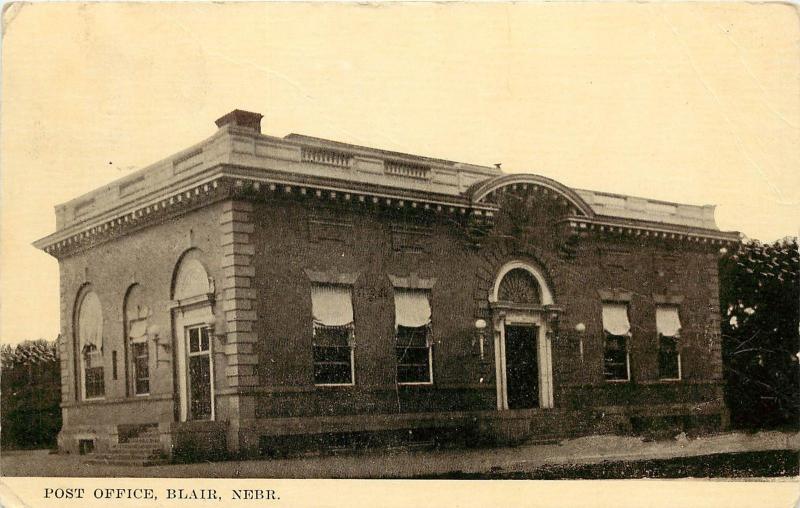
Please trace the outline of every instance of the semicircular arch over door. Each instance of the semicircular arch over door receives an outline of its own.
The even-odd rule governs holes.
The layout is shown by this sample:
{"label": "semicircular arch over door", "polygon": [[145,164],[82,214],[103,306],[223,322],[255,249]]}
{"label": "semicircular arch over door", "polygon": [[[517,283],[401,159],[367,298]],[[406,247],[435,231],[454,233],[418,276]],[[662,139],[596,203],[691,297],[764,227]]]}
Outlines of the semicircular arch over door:
{"label": "semicircular arch over door", "polygon": [[214,295],[214,284],[200,258],[202,254],[198,249],[192,249],[183,255],[176,266],[173,279],[172,302],[173,336],[177,366],[178,411],[180,421],[199,420],[215,420],[215,412],[214,346],[210,329],[214,319],[213,307]]}

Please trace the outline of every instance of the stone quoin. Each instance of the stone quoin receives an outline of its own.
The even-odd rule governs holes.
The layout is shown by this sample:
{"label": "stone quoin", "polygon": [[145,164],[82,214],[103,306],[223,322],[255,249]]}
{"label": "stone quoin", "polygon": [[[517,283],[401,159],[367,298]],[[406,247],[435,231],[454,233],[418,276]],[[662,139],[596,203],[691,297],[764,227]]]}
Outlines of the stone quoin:
{"label": "stone quoin", "polygon": [[217,120],[217,132],[197,145],[57,207],[57,232],[33,244],[58,259],[60,272],[62,410],[61,451],[98,453],[152,443],[165,454],[255,455],[302,442],[347,445],[359,436],[459,436],[463,439],[504,442],[582,434],[637,431],[652,426],[722,428],[728,423],[722,387],[717,261],[720,249],[739,241],[739,233],[718,230],[712,206],[695,206],[572,188],[542,176],[364,147],[294,134],[282,138],[261,134],[261,114],[236,110]]}

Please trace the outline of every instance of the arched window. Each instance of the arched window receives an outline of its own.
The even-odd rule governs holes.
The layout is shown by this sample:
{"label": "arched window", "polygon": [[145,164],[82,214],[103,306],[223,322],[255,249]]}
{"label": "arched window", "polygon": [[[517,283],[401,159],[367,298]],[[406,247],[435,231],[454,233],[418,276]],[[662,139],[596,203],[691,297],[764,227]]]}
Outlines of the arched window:
{"label": "arched window", "polygon": [[76,326],[80,359],[81,381],[83,400],[104,398],[103,340],[103,318],[101,304],[97,294],[90,290],[81,296],[77,314]]}
{"label": "arched window", "polygon": [[124,308],[125,328],[128,346],[128,370],[131,374],[130,389],[134,395],[149,395],[150,383],[149,348],[147,336],[148,319],[151,313],[149,308],[144,301],[143,291],[140,285],[136,284],[130,287],[126,296]]}
{"label": "arched window", "polygon": [[198,259],[191,257],[194,252],[194,250],[185,256],[181,263],[175,278],[173,297],[174,300],[185,300],[190,298],[208,294],[213,292],[211,282],[203,265]]}
{"label": "arched window", "polygon": [[542,304],[539,285],[535,278],[529,271],[522,268],[514,268],[507,272],[501,281],[498,290],[498,300],[502,301],[526,304],[537,305]]}

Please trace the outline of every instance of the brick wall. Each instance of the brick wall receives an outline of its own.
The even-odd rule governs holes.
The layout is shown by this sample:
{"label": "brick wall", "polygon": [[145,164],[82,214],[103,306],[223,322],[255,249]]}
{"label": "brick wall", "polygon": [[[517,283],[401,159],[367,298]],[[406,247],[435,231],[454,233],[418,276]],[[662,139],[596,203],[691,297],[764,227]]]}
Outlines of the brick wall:
{"label": "brick wall", "polygon": [[[487,298],[500,266],[513,259],[529,260],[543,269],[557,304],[564,307],[560,333],[553,343],[555,407],[570,408],[580,404],[611,405],[673,403],[701,404],[718,399],[715,384],[721,377],[716,250],[696,244],[604,233],[572,237],[557,222],[569,210],[565,204],[535,196],[509,193],[494,228],[476,244],[461,221],[434,214],[405,213],[286,200],[230,200],[200,208],[61,260],[62,386],[65,428],[105,423],[173,421],[174,351],[150,344],[151,404],[126,396],[123,305],[130,284],[139,283],[154,313],[150,320],[168,336],[172,335],[169,305],[173,273],[183,253],[192,248],[216,283],[217,343],[215,357],[218,420],[237,426],[237,421],[268,417],[471,410],[493,410],[496,406],[492,340],[486,340],[486,362],[481,362],[475,339],[474,320],[489,317]],[[355,332],[355,387],[317,387],[313,386],[311,284],[305,270],[358,274],[353,289]],[[412,275],[437,279],[431,294],[434,384],[430,386],[396,386],[395,373],[393,292],[389,276]],[[106,401],[76,404],[73,318],[77,294],[88,284],[100,296],[105,322]],[[631,382],[621,386],[604,383],[602,372],[603,342],[600,290],[616,289],[631,291],[630,314],[632,327]],[[681,295],[683,383],[658,381],[654,294]],[[585,323],[583,362],[579,353],[580,336],[574,330],[576,323]],[[118,380],[111,379],[111,351],[118,351]],[[228,448],[235,449],[245,438],[230,430]]]}
{"label": "brick wall", "polygon": [[[557,302],[565,308],[560,337],[552,345],[557,407],[568,404],[559,388],[592,385],[609,392],[608,399],[647,404],[648,383],[658,383],[654,294],[681,295],[683,373],[687,384],[718,379],[719,343],[710,332],[718,327],[716,300],[716,253],[694,245],[620,236],[588,236],[577,241],[573,252],[566,254],[562,246],[568,238],[555,223],[566,211],[563,204],[529,198],[515,214],[501,213],[494,228],[477,249],[466,240],[462,226],[441,220],[340,208],[322,210],[295,203],[257,203],[253,210],[255,255],[253,259],[258,320],[260,396],[256,405],[257,417],[275,416],[495,408],[494,367],[482,365],[475,353],[473,320],[487,316],[487,298],[500,266],[512,259],[527,259],[544,268]],[[356,338],[355,361],[356,383],[354,387],[316,387],[312,384],[311,285],[305,270],[359,273],[353,292]],[[396,387],[394,382],[393,299],[388,275],[407,275],[412,272],[436,279],[431,301],[436,339],[434,347],[434,387]],[[603,382],[603,356],[602,305],[598,289],[623,288],[633,293],[629,308],[633,334],[631,357],[632,382],[625,389]],[[429,233],[420,239],[418,249],[400,249],[396,232],[411,225]],[[705,399],[705,395],[695,397],[696,390],[666,389],[661,399],[675,403]],[[585,323],[583,363],[580,359],[575,323]],[[492,341],[487,341],[486,357],[493,361]],[[325,222],[328,232],[319,235],[316,223]],[[621,390],[632,392],[624,397],[614,395]]]}
{"label": "brick wall", "polygon": [[[181,217],[123,236],[61,260],[60,266],[62,320],[62,383],[65,427],[106,423],[150,423],[173,420],[173,347],[157,346],[149,340],[150,396],[145,398],[128,396],[126,392],[126,375],[123,309],[127,290],[134,284],[139,284],[143,292],[143,301],[154,311],[148,322],[160,328],[161,344],[169,344],[172,335],[171,314],[169,308],[174,271],[182,255],[190,249],[196,249],[198,257],[215,280],[223,280],[219,225],[222,205],[218,204],[191,212]],[[100,298],[104,321],[104,354],[105,399],[97,402],[80,402],[75,376],[77,365],[75,355],[76,340],[73,321],[81,288],[91,288]],[[227,387],[225,355],[216,355],[215,362],[217,385],[221,390]],[[112,351],[117,351],[117,380],[112,379]],[[142,403],[147,400],[155,402],[151,404]]]}

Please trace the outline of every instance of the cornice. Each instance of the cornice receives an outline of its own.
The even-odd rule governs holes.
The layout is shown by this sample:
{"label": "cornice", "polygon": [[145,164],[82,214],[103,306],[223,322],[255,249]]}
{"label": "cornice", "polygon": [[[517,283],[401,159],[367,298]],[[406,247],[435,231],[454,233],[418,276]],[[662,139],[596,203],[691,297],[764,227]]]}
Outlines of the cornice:
{"label": "cornice", "polygon": [[221,165],[207,172],[206,176],[158,197],[126,204],[96,217],[92,217],[37,241],[32,244],[59,259],[83,251],[132,232],[164,221],[225,199],[266,200],[299,200],[314,206],[337,204],[343,206],[362,207],[380,211],[389,210],[446,217],[481,227],[491,226],[497,207],[493,205],[474,206],[461,196],[451,196],[362,184],[342,180],[313,178],[299,178],[295,175],[228,165]]}
{"label": "cornice", "polygon": [[742,240],[738,232],[728,232],[678,225],[641,221],[603,216],[598,216],[591,218],[579,216],[571,216],[558,221],[574,233],[590,235],[604,235],[646,238],[665,240],[690,242],[723,246],[738,243]]}

